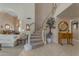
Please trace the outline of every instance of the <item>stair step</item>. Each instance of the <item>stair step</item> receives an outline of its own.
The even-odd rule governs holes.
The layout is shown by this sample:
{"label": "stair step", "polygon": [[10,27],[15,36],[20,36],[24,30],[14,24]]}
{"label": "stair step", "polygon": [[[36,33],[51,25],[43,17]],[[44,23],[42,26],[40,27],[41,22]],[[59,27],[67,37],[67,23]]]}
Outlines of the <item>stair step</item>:
{"label": "stair step", "polygon": [[38,35],[39,34],[40,36],[41,32],[36,32],[32,34],[37,34]]}
{"label": "stair step", "polygon": [[40,39],[42,37],[40,36],[31,36],[31,39]]}
{"label": "stair step", "polygon": [[33,48],[33,49],[36,48],[40,47],[44,45],[43,41],[41,39],[41,31],[37,31],[32,34],[31,35],[30,39],[31,37],[30,41]]}
{"label": "stair step", "polygon": [[40,36],[40,34],[31,34],[31,36]]}
{"label": "stair step", "polygon": [[36,38],[38,39],[29,39],[32,41],[39,41],[43,39],[40,38]]}
{"label": "stair step", "polygon": [[42,40],[40,39],[32,39],[31,42],[32,43],[42,42]]}
{"label": "stair step", "polygon": [[41,32],[36,32],[33,34],[41,34]]}
{"label": "stair step", "polygon": [[34,43],[30,43],[34,46],[39,45],[44,43],[41,41]]}
{"label": "stair step", "polygon": [[30,35],[33,37],[40,37],[40,35]]}
{"label": "stair step", "polygon": [[30,35],[34,36],[40,36],[42,34],[38,33],[34,33]]}

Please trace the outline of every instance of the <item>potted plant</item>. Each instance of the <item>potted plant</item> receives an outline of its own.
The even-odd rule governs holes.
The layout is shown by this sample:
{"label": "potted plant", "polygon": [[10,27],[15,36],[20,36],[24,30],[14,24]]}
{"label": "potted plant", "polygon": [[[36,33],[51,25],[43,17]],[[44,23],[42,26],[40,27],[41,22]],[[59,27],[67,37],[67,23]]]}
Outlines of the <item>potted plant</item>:
{"label": "potted plant", "polygon": [[49,33],[47,35],[48,40],[46,41],[50,42],[51,42],[51,40],[52,33],[51,29],[56,27],[54,26],[55,22],[55,19],[51,17],[49,18],[48,19],[47,23],[46,23],[49,29]]}

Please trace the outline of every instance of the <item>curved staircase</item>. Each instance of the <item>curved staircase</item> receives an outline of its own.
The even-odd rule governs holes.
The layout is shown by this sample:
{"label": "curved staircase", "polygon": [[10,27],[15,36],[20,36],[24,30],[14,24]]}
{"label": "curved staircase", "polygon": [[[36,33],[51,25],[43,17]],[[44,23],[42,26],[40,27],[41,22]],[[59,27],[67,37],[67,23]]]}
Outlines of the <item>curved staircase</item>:
{"label": "curved staircase", "polygon": [[35,33],[31,34],[30,41],[31,44],[33,49],[36,48],[43,46],[44,44],[42,40],[41,31],[36,31],[38,32],[33,32]]}

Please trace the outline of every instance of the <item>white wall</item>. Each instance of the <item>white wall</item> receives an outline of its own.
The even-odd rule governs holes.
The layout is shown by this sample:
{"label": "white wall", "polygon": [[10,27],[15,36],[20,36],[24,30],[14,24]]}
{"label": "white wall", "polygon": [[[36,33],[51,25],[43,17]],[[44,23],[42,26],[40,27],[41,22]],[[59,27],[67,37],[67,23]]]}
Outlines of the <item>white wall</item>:
{"label": "white wall", "polygon": [[[0,9],[3,10],[10,10],[14,11],[18,16],[20,21],[21,20],[22,21],[21,24],[22,22],[21,27],[23,29],[25,29],[25,25],[26,23],[30,23],[35,22],[35,6],[32,2],[32,4],[28,3],[30,4],[26,3],[7,3],[3,4],[4,3],[0,4]],[[33,19],[27,20],[27,19],[29,17]],[[35,24],[32,29],[33,32],[34,30]],[[23,22],[25,23],[22,23]]]}

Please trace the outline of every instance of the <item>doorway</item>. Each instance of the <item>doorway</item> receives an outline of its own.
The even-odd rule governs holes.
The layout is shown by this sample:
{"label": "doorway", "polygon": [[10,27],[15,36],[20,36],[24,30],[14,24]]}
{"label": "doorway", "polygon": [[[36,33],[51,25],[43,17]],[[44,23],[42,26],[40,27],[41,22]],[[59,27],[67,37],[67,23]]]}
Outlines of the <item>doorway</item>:
{"label": "doorway", "polygon": [[71,30],[73,33],[73,40],[77,42],[79,42],[79,35],[78,37],[79,33],[79,24],[78,20],[73,20],[71,23]]}

